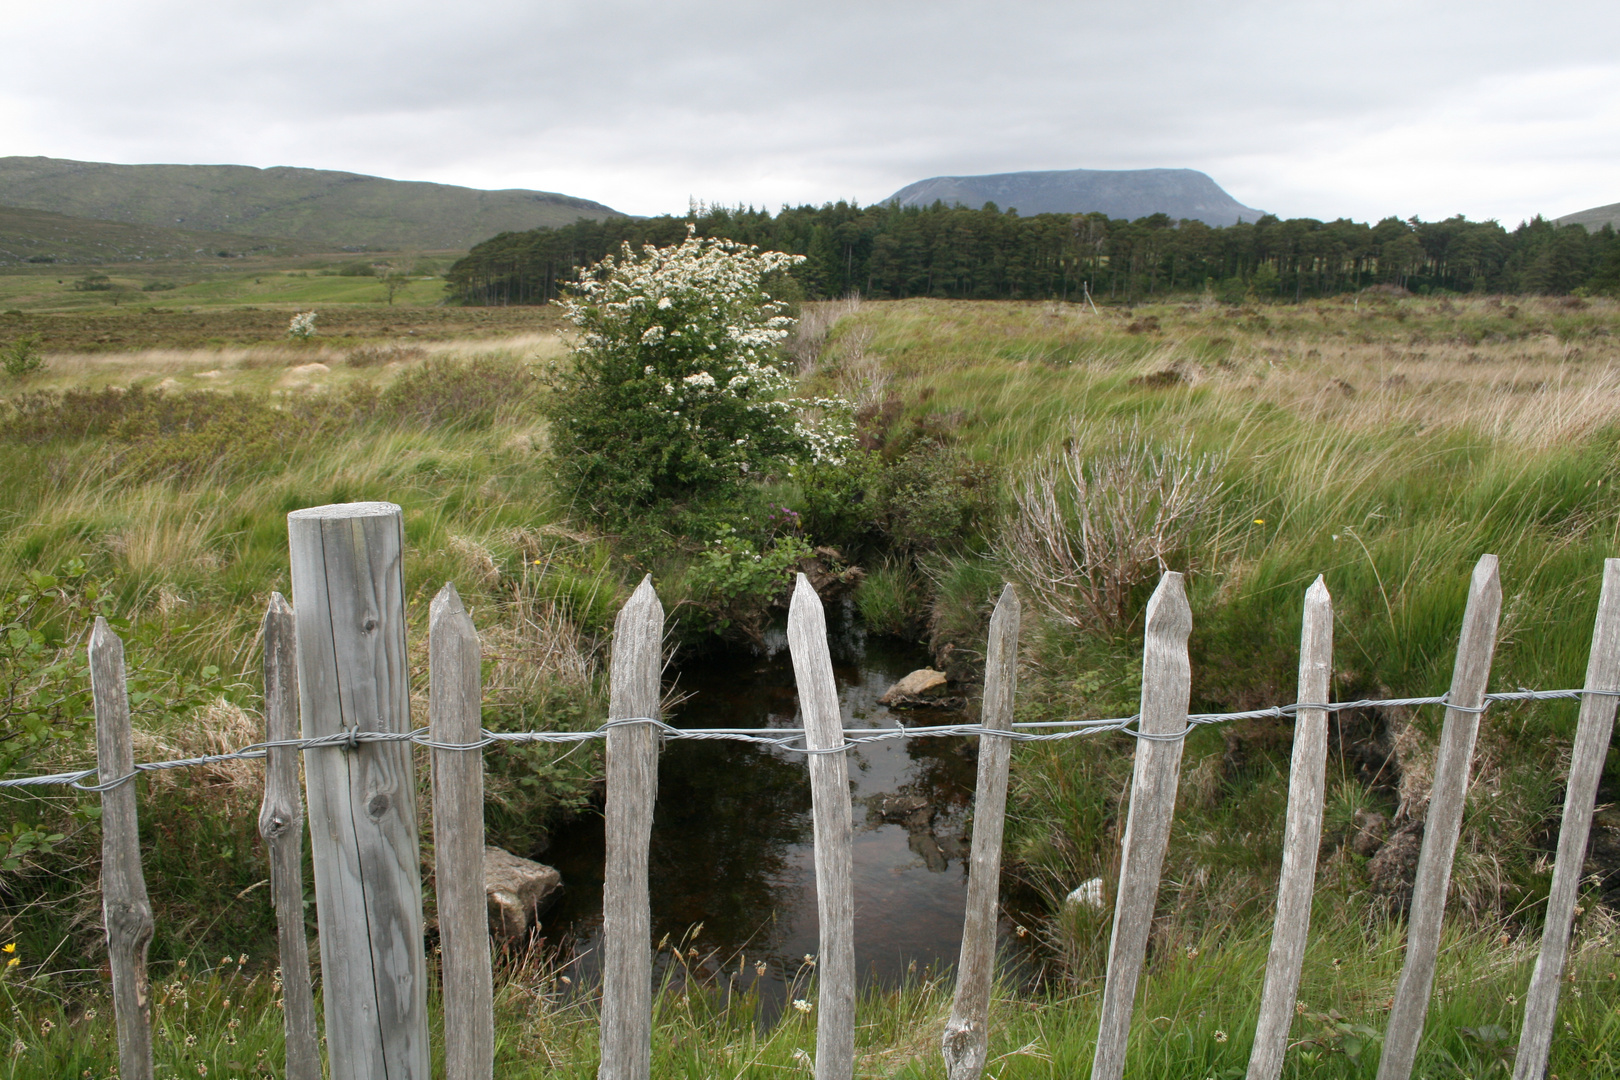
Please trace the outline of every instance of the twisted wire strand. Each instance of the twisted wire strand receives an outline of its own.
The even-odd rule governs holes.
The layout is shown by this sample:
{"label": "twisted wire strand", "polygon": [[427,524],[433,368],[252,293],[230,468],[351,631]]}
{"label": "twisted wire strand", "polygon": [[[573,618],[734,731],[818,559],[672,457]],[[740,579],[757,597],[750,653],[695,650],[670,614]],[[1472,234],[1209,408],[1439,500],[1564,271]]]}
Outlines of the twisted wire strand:
{"label": "twisted wire strand", "polygon": [[539,743],[576,744],[603,738],[616,727],[651,725],[665,740],[732,741],[755,744],[805,756],[837,753],[886,740],[944,736],[995,737],[1015,742],[1051,741],[1119,731],[1145,741],[1170,742],[1184,739],[1197,726],[1249,719],[1286,719],[1306,710],[1331,713],[1360,708],[1440,705],[1465,714],[1481,715],[1492,703],[1579,699],[1586,695],[1620,697],[1620,690],[1572,689],[1538,691],[1523,689],[1486,695],[1480,706],[1464,706],[1449,701],[1449,695],[1318,703],[1294,703],[1238,712],[1188,714],[1186,726],[1179,732],[1149,733],[1139,729],[1140,714],[1107,719],[1019,722],[1004,730],[970,723],[886,728],[846,729],[841,745],[816,749],[805,746],[803,728],[679,728],[653,717],[612,718],[593,730],[566,732],[495,732],[483,729],[479,740],[467,743],[449,743],[432,740],[428,727],[406,732],[365,731],[354,727],[319,737],[258,742],[233,752],[137,764],[130,773],[101,784],[83,783],[99,774],[96,768],[31,776],[0,779],[0,788],[66,786],[89,794],[108,791],[130,781],[138,774],[265,758],[271,749],[313,750],[334,747],[354,751],[364,744],[408,742],[432,750],[480,751],[494,745]]}

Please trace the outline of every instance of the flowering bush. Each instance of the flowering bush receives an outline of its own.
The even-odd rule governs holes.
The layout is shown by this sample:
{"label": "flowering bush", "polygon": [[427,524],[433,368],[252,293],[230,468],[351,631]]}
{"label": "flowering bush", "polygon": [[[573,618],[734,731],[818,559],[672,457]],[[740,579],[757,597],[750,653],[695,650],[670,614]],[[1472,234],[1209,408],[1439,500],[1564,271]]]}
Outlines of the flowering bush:
{"label": "flowering bush", "polygon": [[796,383],[777,353],[795,322],[764,288],[764,279],[804,258],[695,236],[691,230],[682,245],[663,249],[647,246],[638,255],[628,246],[584,273],[563,306],[581,332],[569,367],[561,373],[549,410],[558,459],[574,472],[580,495],[604,509],[626,509],[702,495],[723,494],[747,478],[789,461],[837,457],[851,444],[852,414],[846,402],[793,400]]}
{"label": "flowering bush", "polygon": [[288,330],[289,336],[296,340],[306,340],[315,336],[316,330],[315,324],[317,317],[317,313],[313,311],[296,313],[290,321]]}

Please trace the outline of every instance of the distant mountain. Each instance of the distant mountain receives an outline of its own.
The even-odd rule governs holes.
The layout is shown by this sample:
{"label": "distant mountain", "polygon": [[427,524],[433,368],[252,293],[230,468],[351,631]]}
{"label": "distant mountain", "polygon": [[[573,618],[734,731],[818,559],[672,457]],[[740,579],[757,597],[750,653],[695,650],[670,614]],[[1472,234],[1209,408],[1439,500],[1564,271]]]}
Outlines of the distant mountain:
{"label": "distant mountain", "polygon": [[990,201],[1003,209],[1016,208],[1023,217],[1041,213],[1105,213],[1111,218],[1134,219],[1162,212],[1177,220],[1184,218],[1201,220],[1211,225],[1229,225],[1241,220],[1254,222],[1265,212],[1240,204],[1203,172],[1187,169],[1100,170],[1077,169],[964,176],[944,176],[912,183],[889,197],[905,206],[927,206],[937,201],[977,208]]}
{"label": "distant mountain", "polygon": [[1620,202],[1572,213],[1556,219],[1556,223],[1562,225],[1579,224],[1585,226],[1589,232],[1596,233],[1606,224],[1620,231]]}
{"label": "distant mountain", "polygon": [[91,218],[80,218],[46,211],[0,206],[0,266],[27,264],[101,264],[146,261],[208,260],[217,262],[220,257],[252,254],[287,255],[324,251],[330,248],[298,241],[125,223]]}
{"label": "distant mountain", "polygon": [[259,168],[230,165],[120,165],[35,157],[0,157],[0,205],[143,225],[302,241],[332,249],[465,249],[496,234],[621,215],[600,203],[565,195],[519,189],[488,191],[434,183],[398,181],[351,173],[290,167]]}

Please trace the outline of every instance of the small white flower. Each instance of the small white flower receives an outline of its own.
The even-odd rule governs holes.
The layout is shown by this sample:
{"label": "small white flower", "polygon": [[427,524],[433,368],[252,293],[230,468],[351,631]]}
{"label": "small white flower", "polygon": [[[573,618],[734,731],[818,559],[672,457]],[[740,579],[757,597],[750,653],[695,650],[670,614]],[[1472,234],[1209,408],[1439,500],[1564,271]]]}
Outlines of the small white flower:
{"label": "small white flower", "polygon": [[808,1013],[812,1011],[813,1007],[812,1003],[805,999],[795,999],[792,1004],[795,1009],[802,1013]]}
{"label": "small white flower", "polygon": [[658,310],[669,310],[672,306],[672,301],[667,295],[659,299],[657,304]]}

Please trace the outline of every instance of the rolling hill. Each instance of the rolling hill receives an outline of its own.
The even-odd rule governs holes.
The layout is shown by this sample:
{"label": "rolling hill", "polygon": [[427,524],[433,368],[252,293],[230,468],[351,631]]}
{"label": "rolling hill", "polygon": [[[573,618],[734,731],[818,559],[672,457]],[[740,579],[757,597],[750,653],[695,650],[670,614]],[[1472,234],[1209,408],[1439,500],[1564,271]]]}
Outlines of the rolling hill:
{"label": "rolling hill", "polygon": [[217,261],[222,256],[259,255],[297,255],[327,248],[310,243],[219,232],[208,232],[69,216],[48,211],[0,206],[0,267],[27,264],[108,264],[147,261]]}
{"label": "rolling hill", "polygon": [[1111,218],[1134,219],[1162,212],[1174,219],[1197,219],[1214,226],[1257,220],[1265,212],[1240,204],[1204,173],[1192,169],[1159,169],[1133,170],[1072,170],[1023,172],[969,176],[941,176],[906,185],[888,199],[904,206],[928,206],[936,201],[973,207],[992,201],[1003,209],[1016,208],[1024,217],[1041,213],[1105,213]]}
{"label": "rolling hill", "polygon": [[1563,225],[1578,224],[1585,226],[1589,232],[1599,232],[1606,224],[1620,231],[1620,203],[1614,203],[1577,212],[1556,219],[1557,224]]}
{"label": "rolling hill", "polygon": [[260,168],[232,165],[128,165],[16,156],[0,158],[0,205],[143,226],[300,241],[326,248],[463,250],[497,233],[621,215],[600,203],[556,193],[518,189],[490,191],[433,183],[392,180],[352,173],[291,167]]}

